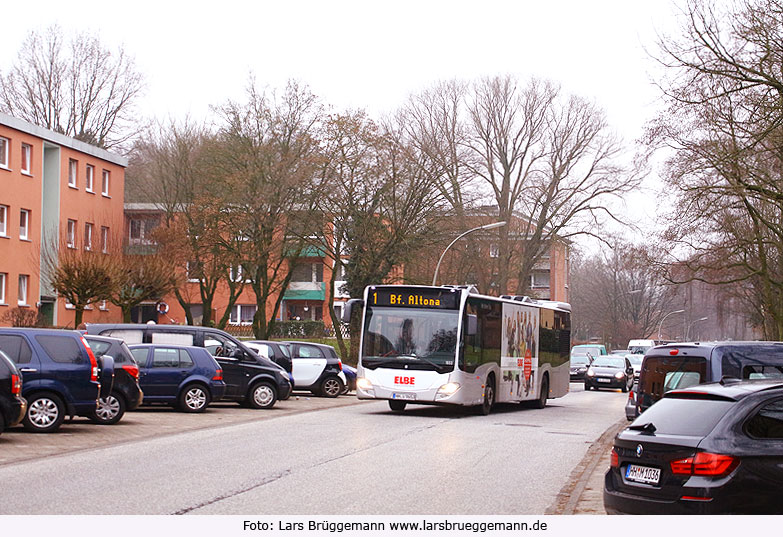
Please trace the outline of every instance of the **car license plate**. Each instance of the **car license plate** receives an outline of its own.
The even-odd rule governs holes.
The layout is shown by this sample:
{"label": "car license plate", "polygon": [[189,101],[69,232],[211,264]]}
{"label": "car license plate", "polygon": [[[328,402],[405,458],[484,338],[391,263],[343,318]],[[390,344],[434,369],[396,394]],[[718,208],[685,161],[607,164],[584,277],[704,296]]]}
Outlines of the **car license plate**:
{"label": "car license plate", "polygon": [[599,382],[606,383],[608,383],[612,380],[608,379],[600,378],[596,380]]}
{"label": "car license plate", "polygon": [[658,484],[660,477],[660,469],[635,465],[629,465],[626,470],[626,474],[625,476],[627,480],[637,482],[651,484]]}
{"label": "car license plate", "polygon": [[393,399],[408,400],[415,400],[416,398],[415,394],[407,393],[393,393],[392,396]]}

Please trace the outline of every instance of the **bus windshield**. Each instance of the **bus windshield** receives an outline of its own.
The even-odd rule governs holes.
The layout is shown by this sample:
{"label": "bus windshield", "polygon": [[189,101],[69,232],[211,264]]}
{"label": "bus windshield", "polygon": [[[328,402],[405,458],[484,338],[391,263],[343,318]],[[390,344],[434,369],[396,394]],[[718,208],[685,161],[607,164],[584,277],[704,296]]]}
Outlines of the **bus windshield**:
{"label": "bus windshield", "polygon": [[441,310],[368,306],[365,313],[364,337],[361,358],[363,366],[369,369],[380,367],[434,370],[443,373],[454,369],[457,344],[458,310]]}

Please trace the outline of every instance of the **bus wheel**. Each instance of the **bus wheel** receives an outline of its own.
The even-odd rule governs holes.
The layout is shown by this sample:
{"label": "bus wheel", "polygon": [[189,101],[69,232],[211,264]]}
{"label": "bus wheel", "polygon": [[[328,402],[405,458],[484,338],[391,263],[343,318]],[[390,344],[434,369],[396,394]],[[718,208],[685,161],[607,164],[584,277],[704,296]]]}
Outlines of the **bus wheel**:
{"label": "bus wheel", "polygon": [[549,383],[548,376],[544,375],[541,385],[541,390],[539,398],[535,404],[535,408],[541,409],[545,407],[547,402],[548,395],[549,389]]}
{"label": "bus wheel", "polygon": [[404,411],[405,408],[407,403],[403,401],[395,400],[389,400],[388,402],[391,410],[396,412],[400,412]]}
{"label": "bus wheel", "polygon": [[495,402],[494,377],[488,377],[484,392],[484,398],[480,410],[483,415],[489,415]]}

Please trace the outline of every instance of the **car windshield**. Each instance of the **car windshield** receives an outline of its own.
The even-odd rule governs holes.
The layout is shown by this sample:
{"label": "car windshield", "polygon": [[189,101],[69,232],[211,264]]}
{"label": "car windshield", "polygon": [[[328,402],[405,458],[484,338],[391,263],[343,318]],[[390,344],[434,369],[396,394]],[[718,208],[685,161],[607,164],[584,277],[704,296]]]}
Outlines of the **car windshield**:
{"label": "car windshield", "polygon": [[457,310],[437,310],[384,307],[368,307],[365,314],[365,328],[361,358],[363,366],[372,369],[380,366],[398,368],[432,369],[442,372],[453,370],[455,361],[457,338],[458,314]]}
{"label": "car windshield", "polygon": [[625,357],[627,358],[632,365],[641,365],[642,363],[643,357],[638,355],[626,355]]}
{"label": "car windshield", "polygon": [[645,346],[632,346],[628,348],[628,352],[631,354],[638,354],[642,355],[647,354],[645,353],[653,347]]}
{"label": "car windshield", "polygon": [[586,355],[575,355],[577,356],[572,356],[570,360],[572,366],[586,365],[590,363],[590,358]]}
{"label": "car windshield", "polygon": [[585,356],[589,354],[594,357],[601,355],[600,348],[596,347],[573,347],[571,353],[571,357],[580,356]]}
{"label": "car windshield", "polygon": [[604,367],[624,369],[625,367],[625,362],[624,358],[619,358],[607,356],[596,358],[592,365],[598,367]]}

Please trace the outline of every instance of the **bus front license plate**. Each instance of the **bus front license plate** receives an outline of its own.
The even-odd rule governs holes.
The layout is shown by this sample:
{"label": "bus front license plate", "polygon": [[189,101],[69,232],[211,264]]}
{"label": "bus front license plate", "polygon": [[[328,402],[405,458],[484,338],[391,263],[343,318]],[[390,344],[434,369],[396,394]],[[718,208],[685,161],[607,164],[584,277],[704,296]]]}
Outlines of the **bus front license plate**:
{"label": "bus front license plate", "polygon": [[651,484],[658,484],[660,477],[660,469],[635,465],[628,465],[625,476],[627,480],[637,482]]}
{"label": "bus front license plate", "polygon": [[392,396],[393,399],[406,400],[415,400],[416,398],[415,394],[405,393],[393,393]]}

